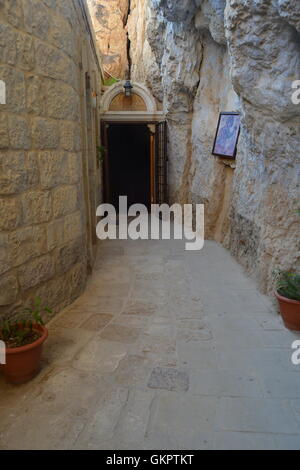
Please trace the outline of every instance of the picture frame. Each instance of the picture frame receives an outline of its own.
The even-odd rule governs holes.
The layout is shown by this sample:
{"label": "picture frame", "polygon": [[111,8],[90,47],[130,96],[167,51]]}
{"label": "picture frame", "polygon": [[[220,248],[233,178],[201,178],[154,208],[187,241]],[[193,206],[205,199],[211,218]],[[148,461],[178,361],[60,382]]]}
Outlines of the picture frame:
{"label": "picture frame", "polygon": [[239,140],[241,120],[240,114],[237,112],[220,112],[219,118],[213,147],[212,154],[219,157],[228,158],[234,159],[236,157],[238,140]]}

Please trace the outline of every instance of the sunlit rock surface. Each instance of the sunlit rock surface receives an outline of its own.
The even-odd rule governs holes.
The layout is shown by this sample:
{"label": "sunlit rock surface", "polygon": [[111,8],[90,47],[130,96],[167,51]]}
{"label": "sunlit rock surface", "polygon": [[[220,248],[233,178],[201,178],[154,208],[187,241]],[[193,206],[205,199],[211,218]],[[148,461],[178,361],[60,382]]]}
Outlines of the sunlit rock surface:
{"label": "sunlit rock surface", "polygon": [[108,79],[112,77],[117,78],[125,78],[128,71],[127,36],[126,28],[129,10],[129,0],[88,0],[88,5],[90,9],[96,36],[97,42],[102,58],[103,67],[107,74],[106,78]]}

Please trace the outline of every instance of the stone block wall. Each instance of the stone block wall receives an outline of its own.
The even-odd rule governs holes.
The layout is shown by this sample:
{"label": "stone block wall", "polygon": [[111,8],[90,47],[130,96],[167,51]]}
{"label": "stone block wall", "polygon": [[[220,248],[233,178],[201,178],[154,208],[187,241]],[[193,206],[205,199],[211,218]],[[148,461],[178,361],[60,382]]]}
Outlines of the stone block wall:
{"label": "stone block wall", "polygon": [[[101,93],[101,76],[98,59],[93,47],[93,37],[89,30],[89,25],[85,3],[80,1],[64,0],[0,0],[0,79],[6,83],[6,105],[0,105],[0,316],[9,316],[22,310],[25,304],[29,306],[37,295],[55,312],[74,300],[84,289],[88,269],[91,267],[95,250],[92,239],[92,213],[101,195],[99,166],[97,162],[96,145],[99,137],[97,110],[87,106],[90,92]],[[90,79],[90,90],[86,90],[87,73]],[[87,125],[88,112],[92,125]],[[93,174],[93,181],[89,181],[89,174]]]}

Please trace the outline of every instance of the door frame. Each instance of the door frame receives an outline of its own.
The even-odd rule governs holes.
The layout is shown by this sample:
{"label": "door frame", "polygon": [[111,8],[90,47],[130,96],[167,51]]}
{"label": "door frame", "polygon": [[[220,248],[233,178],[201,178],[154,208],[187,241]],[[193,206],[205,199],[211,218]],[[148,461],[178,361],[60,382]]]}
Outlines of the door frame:
{"label": "door frame", "polygon": [[[138,120],[132,119],[132,120],[101,118],[101,140],[106,150],[104,154],[103,189],[104,187],[104,202],[109,203],[111,202],[111,191],[110,182],[109,161],[108,130],[109,126],[114,124],[125,125],[147,125],[149,129],[150,143],[149,141],[150,149],[150,204],[154,204],[158,203],[167,202],[167,187],[168,183],[167,178],[167,164],[168,160],[167,151],[167,143],[166,120]],[[165,168],[164,173],[165,195],[165,200],[162,200],[158,193],[158,169],[159,159],[158,155],[161,150],[159,142],[159,128],[163,125],[165,129],[163,141],[164,163]]]}

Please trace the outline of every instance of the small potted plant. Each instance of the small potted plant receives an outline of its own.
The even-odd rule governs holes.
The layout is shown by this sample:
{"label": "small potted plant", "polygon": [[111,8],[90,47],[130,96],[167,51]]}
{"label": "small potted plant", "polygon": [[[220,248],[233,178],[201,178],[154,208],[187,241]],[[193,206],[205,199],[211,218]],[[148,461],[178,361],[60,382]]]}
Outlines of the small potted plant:
{"label": "small potted plant", "polygon": [[43,307],[40,298],[37,298],[32,309],[27,308],[24,313],[24,318],[19,318],[15,320],[9,320],[0,322],[0,339],[5,345],[5,355],[6,363],[1,366],[5,377],[8,382],[16,384],[27,382],[35,376],[39,369],[43,343],[48,338],[48,331],[42,319],[42,312],[52,313],[48,307]]}
{"label": "small potted plant", "polygon": [[276,274],[276,290],[275,294],[277,298],[279,305],[281,314],[285,325],[288,329],[293,330],[300,331],[300,274],[298,273],[286,271],[281,271]]}

